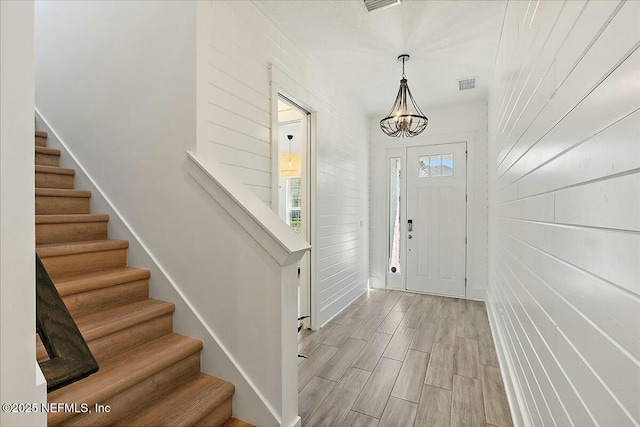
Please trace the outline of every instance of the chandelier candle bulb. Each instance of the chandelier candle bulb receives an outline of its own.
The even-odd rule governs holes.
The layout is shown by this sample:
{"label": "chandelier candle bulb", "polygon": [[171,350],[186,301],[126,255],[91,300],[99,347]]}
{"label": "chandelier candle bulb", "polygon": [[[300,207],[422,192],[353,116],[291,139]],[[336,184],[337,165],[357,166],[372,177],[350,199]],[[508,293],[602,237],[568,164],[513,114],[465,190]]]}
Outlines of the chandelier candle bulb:
{"label": "chandelier candle bulb", "polygon": [[410,58],[409,54],[398,55],[398,61],[402,61],[402,76],[397,96],[391,110],[386,117],[380,121],[380,126],[383,132],[389,136],[396,137],[411,137],[416,136],[425,130],[428,123],[428,119],[420,109],[414,99],[408,86],[404,68],[405,64]]}

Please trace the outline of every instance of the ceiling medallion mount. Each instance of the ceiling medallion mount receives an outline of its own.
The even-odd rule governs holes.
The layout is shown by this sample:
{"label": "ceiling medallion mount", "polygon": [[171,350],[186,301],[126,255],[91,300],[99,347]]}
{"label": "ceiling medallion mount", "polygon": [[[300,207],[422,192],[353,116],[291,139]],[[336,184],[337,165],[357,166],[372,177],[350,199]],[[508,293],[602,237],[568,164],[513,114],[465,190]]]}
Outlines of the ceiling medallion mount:
{"label": "ceiling medallion mount", "polygon": [[402,77],[399,90],[393,106],[387,116],[380,121],[380,126],[383,132],[389,136],[394,137],[413,137],[418,135],[426,129],[428,123],[428,119],[420,109],[414,99],[408,86],[404,66],[411,57],[407,54],[401,54],[397,59],[403,64]]}

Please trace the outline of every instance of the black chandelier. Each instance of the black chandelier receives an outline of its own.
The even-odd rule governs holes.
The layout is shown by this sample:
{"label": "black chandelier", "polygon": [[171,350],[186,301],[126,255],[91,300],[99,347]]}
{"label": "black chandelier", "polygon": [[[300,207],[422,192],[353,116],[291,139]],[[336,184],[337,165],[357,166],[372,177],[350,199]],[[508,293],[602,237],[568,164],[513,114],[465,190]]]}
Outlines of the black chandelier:
{"label": "black chandelier", "polygon": [[397,60],[402,62],[402,78],[400,82],[400,87],[396,98],[391,110],[387,116],[380,121],[380,126],[383,132],[389,136],[396,137],[413,137],[418,135],[426,129],[428,123],[428,119],[420,109],[414,99],[408,86],[404,68],[405,62],[411,58],[408,54],[399,55]]}

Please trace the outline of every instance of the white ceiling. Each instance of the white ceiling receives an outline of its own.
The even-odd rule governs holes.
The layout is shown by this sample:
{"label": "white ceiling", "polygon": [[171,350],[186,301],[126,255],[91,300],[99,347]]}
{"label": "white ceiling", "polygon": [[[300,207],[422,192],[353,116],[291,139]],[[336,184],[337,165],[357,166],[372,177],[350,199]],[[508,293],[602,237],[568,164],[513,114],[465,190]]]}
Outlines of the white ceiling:
{"label": "white ceiling", "polygon": [[[297,46],[305,50],[314,61],[345,90],[359,100],[369,115],[382,117],[391,107],[397,92],[401,75],[401,63],[395,58],[402,53],[410,53],[411,59],[406,65],[406,74],[410,88],[418,104],[427,116],[430,107],[486,100],[492,74],[505,8],[504,1],[436,1],[404,0],[400,5],[368,13],[362,0],[325,1],[311,0],[282,0],[270,1],[260,0],[255,3]],[[478,87],[472,90],[459,91],[457,80],[478,75]]]}

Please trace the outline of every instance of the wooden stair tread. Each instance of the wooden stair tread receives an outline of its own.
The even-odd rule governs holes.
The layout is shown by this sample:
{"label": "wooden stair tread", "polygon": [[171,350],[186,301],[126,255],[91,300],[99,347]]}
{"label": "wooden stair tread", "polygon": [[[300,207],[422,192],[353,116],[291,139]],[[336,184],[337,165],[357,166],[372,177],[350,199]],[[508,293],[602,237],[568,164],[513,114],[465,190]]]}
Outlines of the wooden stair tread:
{"label": "wooden stair tread", "polygon": [[61,151],[58,149],[46,147],[39,146],[35,146],[35,153],[59,156],[61,155]]}
{"label": "wooden stair tread", "polygon": [[56,287],[61,296],[65,296],[88,291],[117,285],[139,280],[149,279],[150,275],[150,270],[131,267],[123,267],[114,269],[104,270],[96,272],[84,273],[66,277],[60,279],[55,281]]}
{"label": "wooden stair tread", "polygon": [[[101,363],[99,371],[89,377],[52,392],[48,394],[48,402],[83,403],[87,403],[91,406],[97,402],[102,402],[182,360],[202,349],[202,341],[189,338],[175,333],[170,333],[152,341],[117,355]],[[48,420],[48,425],[57,425],[74,416],[73,412],[49,413]]]}
{"label": "wooden stair tread", "polygon": [[39,131],[35,131],[34,142],[36,147],[37,146],[46,146],[48,135],[46,132]]}
{"label": "wooden stair tread", "polygon": [[[101,311],[88,315],[78,317],[74,319],[78,328],[82,334],[86,342],[91,341],[162,316],[174,312],[176,306],[172,303],[151,299],[146,299],[111,309]],[[38,360],[46,355],[46,351],[40,342],[36,347]]]}
{"label": "wooden stair tread", "polygon": [[108,214],[53,214],[51,215],[36,215],[35,218],[36,224],[49,224],[72,223],[104,222],[106,222],[110,219]]}
{"label": "wooden stair tread", "polygon": [[75,169],[69,168],[64,168],[53,166],[35,165],[35,173],[45,173],[63,175],[75,175]]}
{"label": "wooden stair tread", "polygon": [[116,422],[115,426],[191,426],[233,395],[235,389],[234,385],[228,382],[199,372],[194,376],[162,398],[144,408],[140,412]]}
{"label": "wooden stair tread", "polygon": [[66,255],[104,251],[128,248],[129,242],[125,240],[116,240],[111,239],[107,240],[86,241],[63,243],[36,245],[36,251],[41,258]]}
{"label": "wooden stair tread", "polygon": [[59,197],[82,198],[91,198],[91,191],[85,190],[59,189],[53,188],[35,188],[35,196],[48,197]]}
{"label": "wooden stair tread", "polygon": [[[45,147],[47,141],[40,138],[36,138],[36,141],[34,157],[34,164],[37,165],[60,167],[61,151],[58,149]],[[38,186],[38,183],[35,184]]]}
{"label": "wooden stair tread", "polygon": [[227,421],[222,427],[256,427],[255,425],[251,424],[245,422],[232,417],[232,418]]}
{"label": "wooden stair tread", "polygon": [[[36,245],[106,240],[108,239],[108,233],[109,215],[93,215],[89,213],[61,213],[52,214],[54,213],[36,215],[35,227],[36,235]],[[82,199],[71,199],[74,200],[84,200]]]}
{"label": "wooden stair tread", "polygon": [[176,306],[172,303],[153,299],[146,299],[119,307],[80,317],[75,320],[86,341],[90,341],[94,339],[142,322],[173,312]]}

